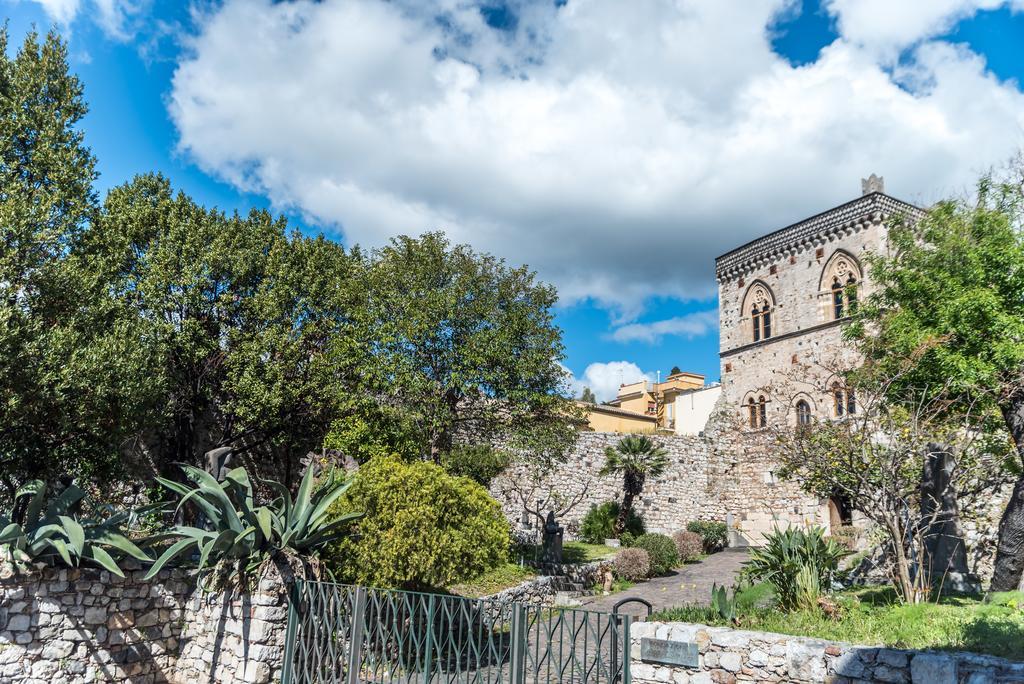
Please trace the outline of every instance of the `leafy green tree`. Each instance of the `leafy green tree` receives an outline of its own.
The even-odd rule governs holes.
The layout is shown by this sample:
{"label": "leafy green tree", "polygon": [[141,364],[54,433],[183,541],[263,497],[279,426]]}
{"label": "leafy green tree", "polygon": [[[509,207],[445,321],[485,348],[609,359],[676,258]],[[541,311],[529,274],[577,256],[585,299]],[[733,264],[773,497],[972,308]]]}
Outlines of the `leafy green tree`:
{"label": "leafy green tree", "polygon": [[669,376],[678,374],[682,372],[679,366],[675,365],[670,371]]}
{"label": "leafy green tree", "polygon": [[[1024,234],[1024,204],[1020,182],[997,182],[985,177],[980,183],[976,200],[948,200],[933,206],[922,220],[894,225],[889,234],[889,255],[871,258],[871,276],[878,289],[860,308],[857,321],[848,334],[859,342],[868,360],[865,373],[903,379],[890,387],[894,393],[905,393],[906,388],[928,388],[950,394],[950,411],[961,411],[987,401],[1001,418],[1015,445],[1017,458],[1011,465],[1020,475],[1001,520],[992,590],[1013,590],[1019,586],[1024,565],[1024,433]],[[909,359],[915,360],[909,373],[896,367]]]}
{"label": "leafy green tree", "polygon": [[154,361],[153,375],[158,388],[139,410],[153,413],[152,425],[138,439],[159,470],[166,473],[170,462],[198,463],[205,451],[227,445],[287,481],[295,479],[301,457],[321,447],[328,428],[342,408],[339,399],[351,356],[338,351],[359,349],[346,335],[349,308],[347,280],[352,261],[337,243],[288,234],[284,220],[274,220],[266,211],[254,211],[244,218],[205,209],[183,194],[174,194],[166,178],[149,174],[111,191],[94,227],[76,257],[91,265],[119,302],[134,315],[137,342]]}
{"label": "leafy green tree", "polygon": [[79,125],[87,110],[79,80],[68,73],[66,47],[53,32],[42,41],[31,31],[13,59],[8,56],[7,31],[0,32],[0,301],[0,482],[11,500],[21,483],[71,472],[84,479],[101,473],[115,462],[119,445],[136,427],[134,408],[146,390],[145,355],[130,341],[130,325],[118,316],[116,307],[89,273],[73,267],[66,258],[87,229],[96,207],[92,184],[96,176],[94,157],[85,145]]}
{"label": "leafy green tree", "polygon": [[428,233],[419,238],[399,237],[380,250],[361,256],[358,280],[366,293],[354,313],[361,337],[367,340],[374,361],[361,365],[359,396],[374,398],[336,426],[329,441],[330,446],[366,455],[349,435],[371,432],[387,436],[373,447],[379,452],[391,446],[406,457],[425,457],[437,462],[457,444],[459,434],[472,434],[475,443],[494,443],[500,439],[531,454],[557,456],[573,443],[579,413],[564,393],[563,349],[560,330],[553,324],[554,288],[538,282],[526,267],[512,268],[493,256],[477,253],[464,245],[451,246],[441,233]]}
{"label": "leafy green tree", "polygon": [[647,478],[656,478],[664,472],[670,463],[667,452],[649,437],[642,435],[626,435],[613,447],[607,447],[605,452],[606,460],[600,475],[622,474],[623,480],[623,497],[616,520],[614,530],[617,535],[621,535],[626,528],[631,515],[635,497],[641,494]]}
{"label": "leafy green tree", "polygon": [[580,401],[591,404],[596,404],[597,402],[596,397],[593,392],[590,388],[585,386],[582,391],[579,398]]}

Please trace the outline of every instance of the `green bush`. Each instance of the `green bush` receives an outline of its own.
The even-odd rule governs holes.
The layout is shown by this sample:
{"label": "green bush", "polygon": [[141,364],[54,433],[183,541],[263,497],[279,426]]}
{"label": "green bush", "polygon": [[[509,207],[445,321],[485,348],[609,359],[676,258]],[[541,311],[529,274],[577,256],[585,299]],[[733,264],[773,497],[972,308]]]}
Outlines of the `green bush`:
{"label": "green bush", "polygon": [[806,531],[793,527],[784,530],[776,529],[765,538],[767,542],[763,547],[753,549],[743,571],[745,576],[757,581],[766,581],[774,587],[779,605],[784,610],[812,607],[822,589],[829,587],[841,561],[849,552],[834,540],[824,537],[824,529],[815,526]]}
{"label": "green bush", "polygon": [[206,529],[181,525],[157,536],[158,539],[175,539],[150,569],[145,578],[152,578],[168,563],[187,552],[197,557],[199,570],[203,573],[216,569],[227,575],[252,576],[265,560],[277,554],[302,557],[315,556],[329,544],[347,533],[358,514],[336,506],[336,502],[350,486],[349,482],[331,477],[319,484],[315,482],[312,468],[307,469],[294,500],[287,488],[275,481],[264,481],[265,487],[276,493],[276,499],[265,505],[257,505],[253,486],[245,468],[232,469],[221,482],[201,469],[182,464],[182,470],[195,487],[162,478],[156,478],[164,486],[181,497],[179,508],[187,503],[195,507],[207,521]]}
{"label": "green bush", "polygon": [[674,541],[669,537],[663,534],[649,533],[637,537],[633,544],[633,548],[643,549],[648,553],[650,560],[650,576],[659,576],[668,574],[679,562],[678,552]]}
{"label": "green bush", "polygon": [[441,465],[452,475],[467,477],[475,481],[485,487],[489,487],[492,480],[509,466],[510,460],[509,454],[486,445],[459,445],[441,457]]}
{"label": "green bush", "polygon": [[[615,538],[614,525],[620,509],[618,502],[611,501],[592,506],[582,520],[579,537],[583,541],[594,544],[603,544],[606,539]],[[644,534],[645,529],[642,517],[633,510],[627,519],[625,533],[619,537],[624,539],[626,534],[637,536]]]}
{"label": "green bush", "polygon": [[724,522],[701,520],[691,521],[687,526],[687,530],[700,535],[703,539],[704,553],[714,553],[723,550],[727,544],[727,527]]}
{"label": "green bush", "polygon": [[355,476],[353,486],[337,504],[341,510],[361,510],[365,514],[354,527],[354,535],[339,542],[331,553],[330,564],[336,575],[348,581],[377,587],[415,589],[443,588],[475,577],[505,562],[510,541],[509,525],[498,504],[481,485],[467,478],[450,475],[442,467],[426,462],[407,462],[391,457],[378,457],[361,467]]}

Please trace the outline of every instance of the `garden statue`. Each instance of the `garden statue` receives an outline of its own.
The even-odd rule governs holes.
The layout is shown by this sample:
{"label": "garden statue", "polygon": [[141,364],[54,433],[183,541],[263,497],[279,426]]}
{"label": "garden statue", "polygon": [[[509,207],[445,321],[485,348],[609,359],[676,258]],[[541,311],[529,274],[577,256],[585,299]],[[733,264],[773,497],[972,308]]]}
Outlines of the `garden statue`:
{"label": "garden statue", "polygon": [[542,551],[542,557],[541,562],[545,565],[558,565],[562,563],[563,551],[563,527],[556,522],[553,510],[548,512],[543,530]]}
{"label": "garden statue", "polygon": [[227,446],[213,449],[205,453],[207,464],[207,472],[219,481],[223,480],[231,469],[233,447]]}

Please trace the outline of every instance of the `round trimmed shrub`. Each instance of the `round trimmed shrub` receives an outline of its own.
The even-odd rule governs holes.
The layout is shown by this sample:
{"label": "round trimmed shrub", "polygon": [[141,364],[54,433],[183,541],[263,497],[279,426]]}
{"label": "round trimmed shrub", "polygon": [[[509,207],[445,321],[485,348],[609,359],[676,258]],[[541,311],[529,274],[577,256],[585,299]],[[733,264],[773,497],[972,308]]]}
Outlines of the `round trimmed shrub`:
{"label": "round trimmed shrub", "polygon": [[723,522],[703,520],[691,521],[687,526],[687,530],[698,534],[703,538],[704,550],[705,553],[714,553],[720,551],[726,547],[728,539],[727,534],[727,525]]}
{"label": "round trimmed shrub", "polygon": [[646,550],[639,548],[627,548],[620,551],[613,560],[613,572],[620,578],[635,582],[645,579],[650,575],[650,556]]}
{"label": "round trimmed shrub", "polygon": [[688,561],[693,560],[699,557],[703,551],[703,539],[699,534],[684,530],[675,532],[672,538],[675,544],[680,561]]}
{"label": "round trimmed shrub", "polygon": [[675,544],[672,539],[663,534],[649,533],[637,537],[632,548],[642,549],[648,553],[650,561],[650,576],[659,576],[668,574],[679,562],[679,556]]}
{"label": "round trimmed shrub", "polygon": [[406,462],[394,457],[376,457],[360,468],[350,489],[335,505],[342,511],[363,511],[365,515],[352,526],[353,534],[336,544],[330,556],[331,569],[336,576],[350,582],[379,587],[413,589],[442,588],[474,577],[501,564],[506,560],[510,539],[509,525],[499,505],[482,486],[468,478],[450,475],[442,467],[426,462]]}
{"label": "round trimmed shrub", "polygon": [[[584,542],[595,544],[604,544],[604,539],[615,538],[614,525],[620,510],[619,502],[609,501],[598,505],[592,506],[584,517],[581,523],[579,537]],[[642,535],[645,530],[641,516],[633,509],[627,519],[625,532],[634,535]]]}

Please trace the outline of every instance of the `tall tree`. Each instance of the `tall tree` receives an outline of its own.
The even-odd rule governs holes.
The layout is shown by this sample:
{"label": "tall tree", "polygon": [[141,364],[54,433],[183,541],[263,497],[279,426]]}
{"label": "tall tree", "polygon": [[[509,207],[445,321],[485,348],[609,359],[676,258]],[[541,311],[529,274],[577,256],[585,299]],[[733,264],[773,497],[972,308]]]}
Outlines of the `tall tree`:
{"label": "tall tree", "polygon": [[859,319],[848,331],[868,356],[865,372],[893,376],[893,364],[908,358],[917,359],[913,369],[893,391],[902,392],[906,387],[941,388],[952,396],[951,410],[955,411],[990,398],[1015,444],[1017,459],[1009,465],[1020,475],[1001,519],[992,590],[1014,590],[1020,585],[1024,561],[1024,354],[1024,197],[1020,181],[995,182],[987,177],[980,182],[976,199],[939,202],[921,221],[900,223],[891,229],[889,255],[871,258],[871,276],[878,289],[860,309]]}
{"label": "tall tree", "polygon": [[98,473],[113,462],[121,441],[133,428],[133,407],[142,357],[127,340],[124,322],[117,319],[106,293],[84,272],[72,268],[66,258],[87,229],[96,206],[92,184],[96,176],[95,161],[78,126],[87,109],[79,80],[68,73],[66,47],[53,32],[42,41],[30,32],[14,58],[8,57],[7,31],[0,32],[0,361],[0,481],[10,496],[20,480],[73,471],[77,476]]}
{"label": "tall tree", "polygon": [[338,385],[344,382],[345,366],[327,351],[346,347],[341,338],[347,326],[350,259],[336,242],[287,234],[286,224],[261,210],[242,218],[204,209],[184,194],[174,194],[167,179],[149,174],[109,192],[102,213],[77,257],[97,270],[115,296],[135,316],[137,341],[152,357],[158,390],[150,396],[153,421],[138,443],[162,471],[172,462],[199,463],[204,451],[225,445],[270,470],[276,477],[293,478],[300,459],[311,449],[320,449],[328,426],[336,419]]}
{"label": "tall tree", "polygon": [[621,474],[623,478],[623,498],[615,524],[615,534],[621,534],[625,529],[631,513],[635,497],[640,495],[648,478],[657,478],[666,470],[670,462],[666,451],[646,435],[626,435],[613,447],[607,447],[605,452],[606,460],[600,475]]}
{"label": "tall tree", "polygon": [[418,238],[398,237],[387,246],[362,257],[359,279],[366,295],[356,310],[360,332],[369,343],[374,362],[363,366],[361,396],[373,398],[357,411],[358,418],[340,422],[333,434],[332,445],[366,456],[366,446],[353,436],[384,435],[386,443],[379,448],[437,460],[452,448],[460,432],[476,444],[502,441],[534,452],[563,451],[574,441],[578,410],[564,394],[563,350],[560,330],[553,324],[554,288],[538,282],[526,267],[512,268],[491,255],[478,253],[464,245],[451,246],[441,233],[428,233]]}
{"label": "tall tree", "polygon": [[582,390],[580,395],[579,400],[586,403],[593,404],[597,403],[596,397],[593,392],[590,388],[585,386]]}

